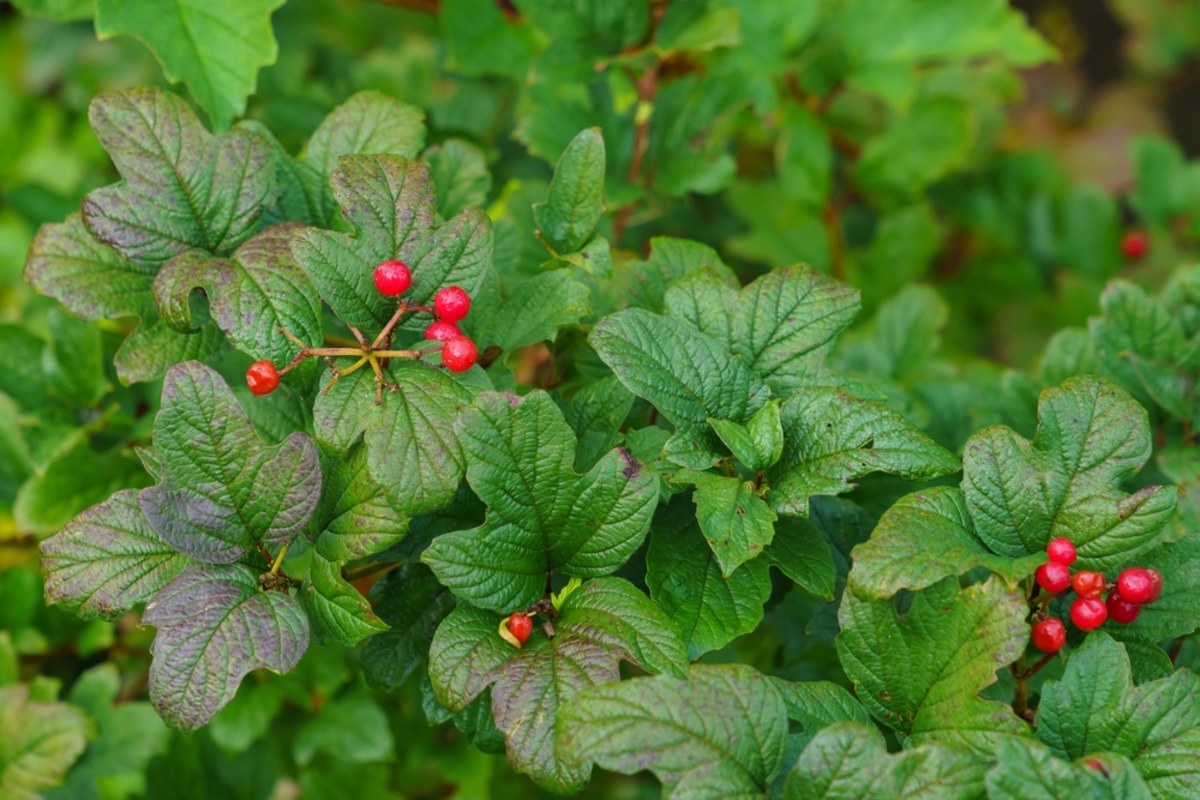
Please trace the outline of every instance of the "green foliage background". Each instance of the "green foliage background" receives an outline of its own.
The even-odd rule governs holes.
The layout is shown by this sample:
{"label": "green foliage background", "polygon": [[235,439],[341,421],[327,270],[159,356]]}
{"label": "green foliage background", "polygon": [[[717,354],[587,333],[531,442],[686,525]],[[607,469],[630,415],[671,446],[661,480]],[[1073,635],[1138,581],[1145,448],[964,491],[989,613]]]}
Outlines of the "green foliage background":
{"label": "green foliage background", "polygon": [[[956,467],[881,461],[868,471],[794,477],[786,504],[856,488],[846,498],[819,503],[788,535],[818,539],[816,563],[786,552],[748,561],[777,516],[764,502],[736,545],[709,559],[698,529],[731,502],[716,474],[681,471],[697,494],[661,505],[650,544],[619,574],[645,587],[669,616],[693,613],[681,576],[705,570],[739,601],[687,638],[687,658],[709,664],[741,663],[786,681],[829,681],[828,697],[789,699],[796,706],[831,704],[887,667],[853,661],[854,636],[832,639],[853,618],[886,630],[876,599],[909,589],[954,604],[957,590],[936,580],[981,569],[1020,580],[1035,566],[1001,526],[972,533],[962,505],[988,492],[987,448],[1062,450],[1054,432],[1038,428],[1039,392],[1084,372],[1112,379],[1148,410],[1149,428],[1128,434],[1146,452],[1103,470],[1072,498],[1116,498],[1158,483],[1182,487],[1168,540],[1147,557],[1181,587],[1123,648],[1099,634],[1035,679],[1050,721],[1037,735],[1063,757],[1115,751],[1111,772],[1141,792],[1124,740],[1093,747],[1071,740],[1073,704],[1062,687],[1096,672],[1117,675],[1124,703],[1180,684],[1167,665],[1195,668],[1200,555],[1185,533],[1195,533],[1200,466],[1194,452],[1200,279],[1190,267],[1200,233],[1200,117],[1186,111],[1200,54],[1200,11],[1164,0],[1085,3],[983,0],[775,2],[771,0],[452,0],[396,3],[217,0],[144,4],[97,0],[25,0],[0,6],[0,744],[36,723],[53,745],[31,779],[4,778],[17,798],[538,797],[544,793],[510,768],[485,703],[474,702],[451,720],[410,641],[428,641],[452,600],[416,559],[384,579],[419,587],[374,609],[392,626],[414,619],[412,639],[381,634],[360,649],[325,641],[284,676],[255,671],[212,724],[188,736],[167,728],[145,699],[151,631],[133,615],[86,622],[44,602],[38,545],[80,512],[117,492],[157,483],[143,465],[167,365],[113,361],[134,324],[127,318],[83,322],[21,279],[27,252],[39,227],[77,212],[84,195],[119,177],[87,119],[97,93],[146,85],[177,91],[218,134],[243,117],[297,154],[329,113],[359,92],[378,92],[424,112],[428,140],[392,143],[433,163],[443,218],[478,205],[492,221],[499,294],[542,281],[525,299],[539,314],[482,319],[504,352],[498,368],[512,386],[565,389],[566,419],[579,435],[592,408],[620,409],[639,426],[653,421],[649,404],[624,392],[640,375],[615,365],[629,339],[662,337],[666,319],[682,317],[714,335],[770,269],[801,263],[861,291],[861,311],[828,292],[854,326],[814,343],[845,388],[882,404],[897,422],[964,458],[964,485],[901,501],[916,484]],[[866,706],[878,719],[904,717],[882,734],[863,709],[835,715],[800,767],[820,771],[822,746],[860,753],[860,778],[883,763],[882,748],[922,734],[922,678],[917,664],[914,696]],[[768,417],[715,431],[742,464],[782,474],[809,458],[772,441]],[[779,414],[790,432],[812,419],[849,419],[860,408],[831,390],[803,408],[747,402],[737,412]],[[1038,745],[1004,743],[1005,775],[988,774],[990,796],[1022,796],[1021,768],[1059,768]],[[658,797],[659,780],[596,769],[583,797]],[[617,310],[631,304],[662,312],[667,282],[701,261],[715,277],[686,283],[696,316]],[[994,669],[973,679],[964,718],[1011,696],[1012,676]],[[581,436],[575,471],[585,471],[618,441],[619,416]],[[960,546],[934,554],[909,532],[927,502]],[[725,671],[703,672],[685,690],[665,674],[650,692],[738,692]],[[573,711],[604,749],[604,703],[620,703],[625,684]],[[311,222],[345,231],[319,174]],[[216,345],[205,353],[232,385],[248,359]],[[1124,230],[1146,232],[1150,254],[1134,261],[1120,253]],[[975,607],[1003,605],[998,577],[971,587]],[[423,560],[443,578],[451,542],[444,536]],[[789,758],[816,737],[791,718]],[[1070,477],[1071,466],[1030,457],[1033,470]],[[1120,566],[1098,534],[1092,567]],[[766,382],[782,393],[795,377],[782,366]],[[906,570],[897,553],[924,559],[925,579]],[[844,594],[854,545],[859,598]],[[628,436],[626,446],[652,454],[665,443]],[[686,412],[652,402],[682,432]],[[616,751],[597,764],[637,773]],[[972,622],[945,621],[947,642]],[[552,169],[574,139],[578,158]],[[473,495],[456,505],[474,520]],[[1142,413],[1118,398],[1123,419]]]}

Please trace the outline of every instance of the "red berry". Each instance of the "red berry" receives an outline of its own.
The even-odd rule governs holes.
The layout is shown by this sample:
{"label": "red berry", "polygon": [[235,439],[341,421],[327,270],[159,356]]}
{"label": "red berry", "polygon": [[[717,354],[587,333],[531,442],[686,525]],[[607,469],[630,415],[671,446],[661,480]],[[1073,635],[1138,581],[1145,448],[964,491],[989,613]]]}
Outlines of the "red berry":
{"label": "red berry", "polygon": [[1099,627],[1107,619],[1108,613],[1105,603],[1097,598],[1093,597],[1080,597],[1074,601],[1070,609],[1070,617],[1072,621],[1080,630],[1089,631]]}
{"label": "red berry", "polygon": [[442,351],[442,362],[451,372],[458,373],[465,371],[476,363],[477,355],[477,349],[475,343],[467,336],[458,336],[445,342]]}
{"label": "red berry", "polygon": [[246,382],[251,392],[256,395],[261,396],[269,394],[277,388],[280,381],[278,372],[274,364],[268,360],[261,360],[251,364],[246,373]]}
{"label": "red berry", "polygon": [[519,641],[523,644],[528,640],[532,632],[533,624],[531,617],[519,612],[515,612],[508,617],[507,625],[510,633]]}
{"label": "red berry", "polygon": [[1061,620],[1052,617],[1036,622],[1032,628],[1032,640],[1035,647],[1042,652],[1052,653],[1060,650],[1065,645],[1066,632],[1065,627]]}
{"label": "red berry", "polygon": [[408,290],[412,283],[411,273],[408,267],[404,262],[397,260],[386,260],[378,265],[374,272],[374,283],[379,292],[388,296],[396,296]]}
{"label": "red berry", "polygon": [[445,342],[451,339],[462,336],[461,330],[455,323],[446,321],[436,321],[427,327],[424,333],[424,339],[432,341],[440,341]]}
{"label": "red berry", "polygon": [[1072,582],[1072,586],[1077,595],[1081,598],[1097,598],[1103,593],[1106,583],[1104,575],[1100,573],[1086,570],[1075,573]]}
{"label": "red berry", "polygon": [[1127,600],[1138,605],[1150,602],[1154,589],[1153,582],[1148,570],[1141,568],[1130,568],[1121,572],[1117,581],[1117,588],[1121,596]]}
{"label": "red berry", "polygon": [[1058,563],[1067,566],[1075,562],[1077,555],[1074,545],[1069,540],[1064,537],[1058,537],[1049,542],[1047,549],[1047,554],[1050,561]]}
{"label": "red berry", "polygon": [[1118,588],[1109,592],[1106,601],[1106,606],[1109,617],[1119,624],[1128,624],[1133,622],[1141,612],[1141,604],[1126,598]]}
{"label": "red berry", "polygon": [[471,304],[470,298],[464,290],[457,286],[449,286],[438,291],[435,296],[434,303],[435,311],[439,319],[450,322],[456,322],[466,317],[469,312]]}
{"label": "red berry", "polygon": [[1053,594],[1058,594],[1071,585],[1071,576],[1069,568],[1063,564],[1054,561],[1050,561],[1038,566],[1035,577],[1038,584],[1043,588]]}
{"label": "red berry", "polygon": [[1125,233],[1122,239],[1121,245],[1122,251],[1125,257],[1130,260],[1137,260],[1143,257],[1148,250],[1149,242],[1147,235],[1141,231],[1132,230]]}
{"label": "red berry", "polygon": [[1152,587],[1152,591],[1147,603],[1155,603],[1161,596],[1163,585],[1163,579],[1160,573],[1156,570],[1152,568],[1146,568],[1145,570],[1149,575]]}

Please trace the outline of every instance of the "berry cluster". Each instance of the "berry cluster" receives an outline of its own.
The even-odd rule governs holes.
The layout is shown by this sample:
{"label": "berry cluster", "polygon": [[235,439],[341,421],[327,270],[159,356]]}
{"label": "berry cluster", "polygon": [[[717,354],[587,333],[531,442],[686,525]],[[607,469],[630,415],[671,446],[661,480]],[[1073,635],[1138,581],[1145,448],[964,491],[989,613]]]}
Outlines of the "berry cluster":
{"label": "berry cluster", "polygon": [[[296,357],[280,371],[270,360],[256,361],[248,370],[246,376],[247,384],[253,394],[261,396],[272,393],[278,386],[280,377],[308,357],[351,357],[357,359],[351,366],[341,370],[333,369],[334,378],[327,387],[326,391],[339,379],[368,363],[376,375],[376,403],[381,403],[383,387],[388,386],[384,379],[382,368],[388,358],[418,358],[440,350],[443,364],[450,372],[459,373],[467,370],[476,363],[478,352],[474,341],[463,334],[457,324],[470,312],[471,300],[467,292],[457,286],[447,286],[436,292],[432,306],[411,305],[401,299],[394,315],[375,339],[370,343],[354,325],[347,325],[355,337],[357,346],[337,347],[309,347],[286,330],[281,331],[302,348]],[[436,320],[425,329],[424,339],[437,343],[441,346],[423,350],[391,350],[391,338],[395,327],[405,315],[419,312],[430,313]],[[412,273],[403,261],[388,259],[374,268],[373,278],[376,289],[387,297],[399,297],[412,286]]]}
{"label": "berry cluster", "polygon": [[[1156,570],[1138,567],[1123,570],[1114,584],[1109,584],[1102,573],[1082,570],[1072,575],[1070,566],[1078,558],[1074,546],[1068,539],[1060,537],[1053,540],[1047,546],[1048,561],[1039,566],[1035,574],[1036,583],[1053,597],[1070,588],[1077,596],[1070,608],[1069,617],[1076,627],[1084,631],[1094,630],[1110,618],[1119,624],[1130,624],[1140,613],[1142,605],[1156,601],[1162,592],[1162,577]],[[1039,620],[1033,625],[1032,637],[1035,647],[1046,653],[1058,652],[1065,643],[1066,631],[1062,620],[1044,616],[1048,598],[1039,613]],[[1108,593],[1105,600],[1100,599],[1107,589]]]}

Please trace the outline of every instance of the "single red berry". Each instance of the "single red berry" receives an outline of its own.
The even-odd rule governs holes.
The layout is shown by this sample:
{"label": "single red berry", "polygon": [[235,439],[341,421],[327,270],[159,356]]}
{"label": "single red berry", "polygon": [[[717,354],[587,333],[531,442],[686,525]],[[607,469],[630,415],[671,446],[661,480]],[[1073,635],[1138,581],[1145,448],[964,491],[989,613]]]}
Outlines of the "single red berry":
{"label": "single red berry", "polygon": [[374,272],[374,283],[379,292],[388,296],[396,296],[408,290],[411,285],[412,279],[410,270],[404,262],[397,260],[386,260],[378,265]]}
{"label": "single red berry", "polygon": [[268,360],[261,360],[251,364],[246,373],[246,382],[251,392],[256,395],[262,396],[272,393],[278,386],[280,381],[278,372],[274,364]]}
{"label": "single red berry", "polygon": [[1036,622],[1032,628],[1032,640],[1035,647],[1042,652],[1051,653],[1059,651],[1065,645],[1066,632],[1065,627],[1061,620],[1052,617]]}
{"label": "single red berry", "polygon": [[1077,558],[1075,547],[1070,541],[1064,537],[1058,537],[1049,542],[1047,549],[1047,553],[1049,560],[1063,565],[1068,566],[1075,562]]}
{"label": "single red berry", "polygon": [[1126,598],[1118,588],[1109,592],[1106,601],[1106,606],[1109,617],[1119,624],[1130,624],[1137,618],[1141,610],[1141,604]]}
{"label": "single red berry", "polygon": [[1085,570],[1076,573],[1072,580],[1072,587],[1080,598],[1097,598],[1103,593],[1106,583],[1104,575],[1100,573]]}
{"label": "single red berry", "polygon": [[1038,566],[1035,577],[1038,584],[1044,589],[1053,594],[1061,593],[1071,585],[1071,575],[1068,567],[1055,561],[1050,561]]}
{"label": "single red berry", "polygon": [[1145,602],[1154,604],[1161,596],[1163,585],[1163,579],[1161,574],[1156,570],[1152,568],[1146,568],[1145,570],[1148,574],[1150,578],[1152,588],[1150,598]]}
{"label": "single red berry", "polygon": [[424,333],[424,339],[432,341],[440,341],[445,342],[451,339],[462,336],[461,330],[454,322],[442,321],[436,321],[427,327]]}
{"label": "single red berry", "polygon": [[1123,254],[1128,260],[1137,260],[1142,258],[1148,250],[1149,242],[1147,235],[1143,231],[1132,230],[1125,233],[1122,239],[1121,246]]}
{"label": "single red berry", "polygon": [[434,303],[435,311],[439,319],[450,322],[456,322],[466,317],[469,312],[471,304],[470,298],[464,290],[457,286],[449,286],[438,291],[435,296]]}
{"label": "single red berry", "polygon": [[1131,602],[1139,605],[1149,602],[1154,591],[1153,582],[1148,570],[1141,568],[1130,568],[1121,572],[1117,581],[1117,588],[1121,596]]}
{"label": "single red berry", "polygon": [[507,623],[508,628],[515,638],[523,644],[528,640],[532,632],[533,624],[531,617],[519,612],[514,612],[509,617]]}
{"label": "single red berry", "polygon": [[1105,603],[1097,598],[1093,597],[1080,597],[1074,601],[1070,609],[1070,619],[1080,630],[1089,631],[1099,627],[1107,619],[1108,613]]}
{"label": "single red berry", "polygon": [[477,355],[477,349],[475,343],[467,336],[458,336],[445,342],[442,351],[442,362],[451,372],[458,373],[465,371],[476,363]]}

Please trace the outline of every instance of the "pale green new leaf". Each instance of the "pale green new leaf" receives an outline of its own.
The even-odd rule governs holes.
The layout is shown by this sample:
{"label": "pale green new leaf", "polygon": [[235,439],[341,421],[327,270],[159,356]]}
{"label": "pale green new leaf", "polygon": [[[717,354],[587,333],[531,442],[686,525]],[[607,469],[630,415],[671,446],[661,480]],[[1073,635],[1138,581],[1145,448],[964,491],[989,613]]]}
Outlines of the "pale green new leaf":
{"label": "pale green new leaf", "polygon": [[784,442],[779,403],[774,401],[765,405],[749,419],[745,425],[727,420],[710,419],[709,424],[739,462],[750,469],[760,470],[772,466],[782,455]]}
{"label": "pale green new leaf", "polygon": [[88,738],[93,734],[92,724],[81,710],[64,703],[39,701],[31,698],[28,686],[18,684],[0,688],[0,795],[8,800],[40,800],[42,791],[61,783],[70,767],[83,752]]}
{"label": "pale green new leaf", "polygon": [[717,474],[682,470],[676,479],[695,485],[693,499],[696,505],[696,517],[701,529],[721,568],[722,576],[727,578],[742,564],[758,556],[774,537],[776,514],[756,493],[752,482]]}

